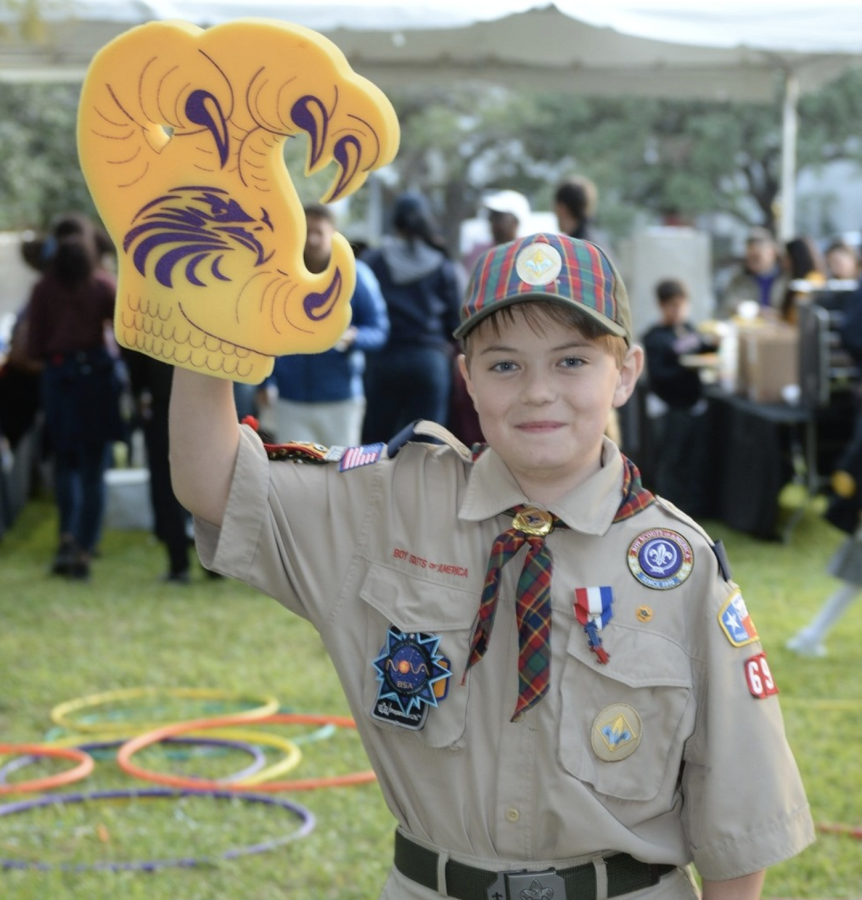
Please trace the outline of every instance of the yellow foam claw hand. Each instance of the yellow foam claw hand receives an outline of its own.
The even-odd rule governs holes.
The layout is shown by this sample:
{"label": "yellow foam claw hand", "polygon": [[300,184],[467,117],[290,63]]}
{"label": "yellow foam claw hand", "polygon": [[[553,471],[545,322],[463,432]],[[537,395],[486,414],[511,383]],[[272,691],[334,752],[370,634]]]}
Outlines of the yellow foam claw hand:
{"label": "yellow foam claw hand", "polygon": [[308,174],[336,162],[336,174],[324,200],[335,200],[356,191],[371,171],[393,160],[400,133],[392,105],[375,85],[354,73],[340,50],[323,36],[297,25],[249,18],[206,29],[178,21],[153,22],[129,30],[102,49],[92,61],[83,87],[78,122],[78,147],[82,168],[100,215],[118,249],[119,266],[115,329],[120,344],[182,367],[248,383],[259,383],[271,370],[275,355],[320,352],[334,346],[349,324],[356,268],[348,241],[335,234],[330,266],[321,274],[309,273],[302,262],[307,228],[303,210],[284,163],[284,142],[303,131],[308,137]]}

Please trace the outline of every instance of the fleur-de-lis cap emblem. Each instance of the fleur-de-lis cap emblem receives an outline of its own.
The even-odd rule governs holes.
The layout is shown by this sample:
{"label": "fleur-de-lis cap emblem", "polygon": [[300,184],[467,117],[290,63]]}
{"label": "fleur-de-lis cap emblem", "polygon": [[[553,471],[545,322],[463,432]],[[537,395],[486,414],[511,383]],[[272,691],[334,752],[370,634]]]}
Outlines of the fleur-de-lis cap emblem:
{"label": "fleur-de-lis cap emblem", "polygon": [[520,900],[551,900],[554,896],[554,890],[549,887],[545,888],[538,880],[534,879],[529,888],[520,891]]}

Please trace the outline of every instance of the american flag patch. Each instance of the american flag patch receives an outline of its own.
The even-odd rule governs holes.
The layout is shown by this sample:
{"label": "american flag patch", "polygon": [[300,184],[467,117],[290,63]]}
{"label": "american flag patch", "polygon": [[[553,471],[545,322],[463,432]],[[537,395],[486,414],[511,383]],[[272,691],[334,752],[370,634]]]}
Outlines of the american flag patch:
{"label": "american flag patch", "polygon": [[339,471],[341,472],[376,463],[380,458],[385,447],[385,443],[377,443],[373,444],[346,448],[340,460],[339,467]]}

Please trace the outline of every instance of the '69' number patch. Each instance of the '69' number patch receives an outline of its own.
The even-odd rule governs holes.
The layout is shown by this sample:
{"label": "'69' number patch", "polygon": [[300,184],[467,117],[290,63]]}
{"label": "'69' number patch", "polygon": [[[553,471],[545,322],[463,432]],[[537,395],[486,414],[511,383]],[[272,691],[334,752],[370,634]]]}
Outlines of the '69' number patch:
{"label": "'69' number patch", "polygon": [[764,652],[745,660],[745,673],[750,692],[756,699],[764,699],[779,692],[771,673]]}

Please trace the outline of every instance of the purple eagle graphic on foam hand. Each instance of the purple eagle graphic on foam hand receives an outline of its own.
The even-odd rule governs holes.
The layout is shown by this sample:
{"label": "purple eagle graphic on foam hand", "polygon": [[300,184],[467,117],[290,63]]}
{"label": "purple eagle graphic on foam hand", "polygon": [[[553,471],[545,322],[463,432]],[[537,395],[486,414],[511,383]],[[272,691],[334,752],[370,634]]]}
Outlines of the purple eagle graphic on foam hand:
{"label": "purple eagle graphic on foam hand", "polygon": [[226,190],[214,187],[185,186],[172,189],[170,193],[156,199],[139,212],[123,241],[123,252],[131,253],[134,266],[142,276],[147,276],[146,265],[151,256],[155,257],[153,272],[158,283],[168,288],[173,287],[173,269],[186,260],[185,277],[189,284],[203,287],[206,283],[197,275],[197,268],[208,260],[210,273],[216,278],[225,281],[232,280],[220,271],[219,266],[225,254],[241,251],[254,253],[254,266],[259,266],[272,258],[275,249],[266,250],[257,233],[272,234],[273,227],[266,210],[262,208],[258,219],[247,213],[237,201],[231,198]]}

